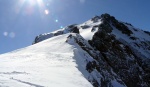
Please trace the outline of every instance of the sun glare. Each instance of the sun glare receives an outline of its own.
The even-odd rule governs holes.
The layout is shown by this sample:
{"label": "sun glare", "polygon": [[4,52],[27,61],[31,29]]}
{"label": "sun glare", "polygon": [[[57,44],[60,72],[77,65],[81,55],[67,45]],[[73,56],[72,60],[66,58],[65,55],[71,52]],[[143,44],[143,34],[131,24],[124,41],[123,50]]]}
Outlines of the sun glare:
{"label": "sun glare", "polygon": [[45,14],[48,15],[49,13],[49,11],[47,10],[45,10]]}
{"label": "sun glare", "polygon": [[24,0],[24,1],[33,6],[39,4],[37,5],[42,5],[43,4],[43,0]]}
{"label": "sun glare", "polygon": [[4,32],[3,35],[6,36],[8,35],[8,32]]}
{"label": "sun glare", "polygon": [[[17,7],[16,12],[17,13],[21,12],[21,10],[23,10],[24,13],[23,14],[27,15],[25,14],[29,15],[27,14],[32,15],[34,13],[36,8],[38,8],[41,14],[45,14],[48,15],[49,14],[49,10],[47,9],[48,5],[47,7],[48,4],[49,6],[50,0],[49,1],[43,0],[19,0],[18,4],[19,8],[19,10]],[[21,9],[22,7],[23,9]]]}

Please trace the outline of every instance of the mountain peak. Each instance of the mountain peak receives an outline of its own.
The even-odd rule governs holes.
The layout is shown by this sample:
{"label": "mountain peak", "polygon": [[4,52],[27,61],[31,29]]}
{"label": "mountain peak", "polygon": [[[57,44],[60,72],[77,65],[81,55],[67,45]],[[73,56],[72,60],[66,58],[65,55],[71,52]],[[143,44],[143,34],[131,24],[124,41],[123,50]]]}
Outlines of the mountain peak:
{"label": "mountain peak", "polygon": [[[94,17],[90,20],[82,24],[75,25],[77,24],[70,25],[64,28],[59,30],[54,33],[54,36],[61,35],[68,33],[77,33],[75,34],[71,34],[69,35],[67,40],[66,40],[70,45],[70,43],[73,45],[77,44],[82,49],[89,55],[94,59],[89,61],[87,61],[87,64],[85,69],[90,73],[98,73],[102,75],[104,75],[98,81],[98,77],[94,77],[91,75],[88,76],[91,78],[87,78],[93,85],[95,87],[105,86],[108,87],[108,84],[109,84],[113,85],[112,81],[115,79],[117,82],[117,84],[120,84],[119,87],[125,86],[132,87],[143,86],[148,87],[149,83],[149,80],[145,81],[145,77],[146,75],[146,78],[150,71],[149,70],[150,63],[149,63],[145,61],[150,61],[149,56],[150,58],[150,36],[148,31],[144,31],[137,29],[129,23],[119,21],[113,16],[107,13],[105,13],[100,16],[96,16]],[[141,74],[145,72],[145,75]],[[104,66],[103,69],[102,68],[101,70],[102,66]],[[106,72],[104,74],[104,71],[108,71]],[[106,66],[107,64],[107,68],[106,70]],[[113,71],[113,73],[111,72],[109,71]],[[117,74],[112,74],[115,73]]]}
{"label": "mountain peak", "polygon": [[[45,87],[58,87],[62,86],[69,87],[93,87],[91,86],[98,87],[150,87],[150,79],[149,81],[150,75],[150,32],[141,30],[135,27],[128,23],[119,21],[114,17],[106,13],[100,16],[96,16],[89,20],[81,24],[75,24],[69,25],[61,29],[56,30],[56,31],[39,35],[34,39],[33,45],[28,47],[24,49],[18,50],[8,54],[0,55],[0,70],[0,86],[9,86],[13,84],[14,87],[19,86],[17,87],[22,87],[23,85],[27,85]],[[13,63],[13,66],[6,66]],[[3,83],[11,83],[7,85]],[[20,75],[24,78],[19,78]],[[15,81],[15,83],[12,82]]]}
{"label": "mountain peak", "polygon": [[113,18],[114,17],[109,15],[111,14],[106,13],[104,14],[103,14],[100,16],[96,16],[91,19],[93,21],[97,19],[106,20],[111,19],[109,18]]}
{"label": "mountain peak", "polygon": [[[86,69],[89,73],[93,72],[94,73],[100,73],[104,75],[104,76],[105,77],[101,77],[101,81],[96,77],[89,75],[92,78],[88,79],[95,87],[103,86],[104,85],[113,84],[111,81],[110,77],[116,79],[117,83],[118,84],[131,87],[134,86],[141,86],[143,85],[147,87],[149,85],[149,81],[145,81],[144,79],[146,74],[149,74],[149,68],[150,64],[145,61],[150,61],[149,56],[150,58],[150,39],[149,32],[140,30],[135,28],[130,24],[125,22],[118,21],[115,17],[112,16],[107,13],[105,13],[100,16],[96,16],[94,17],[90,20],[82,24],[75,25],[77,24],[70,25],[66,27],[55,32],[53,36],[62,35],[68,33],[76,33],[76,35],[71,34],[69,35],[67,40],[66,41],[70,43],[70,40],[73,46],[75,43],[91,56],[93,59],[93,61],[87,61]],[[102,72],[106,70],[107,72],[106,67],[102,69],[99,69],[99,66],[107,66],[106,65],[102,63],[106,63],[109,68],[108,69],[109,71],[113,70],[113,73],[117,73],[113,75],[112,76],[112,72],[109,72],[107,75]],[[134,69],[136,71],[130,71],[130,69]],[[132,73],[133,77],[132,77],[130,73]],[[68,38],[74,38],[72,39],[68,40],[70,39]],[[145,73],[145,75],[144,75],[141,73]],[[109,83],[104,83],[107,81]],[[138,77],[138,76],[142,76],[143,77]],[[121,79],[120,81],[117,79]],[[133,80],[138,79],[135,81]],[[118,76],[115,75],[118,74]],[[138,36],[141,35],[143,36]],[[128,76],[127,78],[125,77]],[[143,82],[138,82],[141,81]]]}
{"label": "mountain peak", "polygon": [[100,17],[103,19],[101,20],[107,20],[108,21],[113,18],[116,19],[114,17],[107,13],[104,13],[106,14],[102,14]]}

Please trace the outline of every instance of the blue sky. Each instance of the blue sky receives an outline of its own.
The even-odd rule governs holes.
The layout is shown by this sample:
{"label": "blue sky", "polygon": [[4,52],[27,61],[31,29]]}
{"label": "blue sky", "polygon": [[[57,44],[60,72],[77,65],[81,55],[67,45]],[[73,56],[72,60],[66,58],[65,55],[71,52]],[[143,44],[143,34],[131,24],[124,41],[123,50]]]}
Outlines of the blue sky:
{"label": "blue sky", "polygon": [[130,23],[134,26],[138,28],[140,28],[144,30],[150,31],[150,10],[149,12],[150,4],[150,0],[98,0],[0,0],[0,54],[12,51],[21,48],[31,45],[35,37],[36,36],[43,33],[47,33],[58,29],[61,27],[64,27],[70,24],[79,24],[88,20],[94,16],[96,15],[100,15],[104,13],[109,13],[109,14],[114,16],[119,20]]}

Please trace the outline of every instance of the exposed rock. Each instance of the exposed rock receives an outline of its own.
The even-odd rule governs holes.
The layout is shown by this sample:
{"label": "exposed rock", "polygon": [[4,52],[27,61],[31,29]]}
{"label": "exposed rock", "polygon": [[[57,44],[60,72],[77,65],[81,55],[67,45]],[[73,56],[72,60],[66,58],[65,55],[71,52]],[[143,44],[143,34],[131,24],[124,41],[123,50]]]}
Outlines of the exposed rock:
{"label": "exposed rock", "polygon": [[144,31],[144,32],[150,36],[150,32],[146,31]]}

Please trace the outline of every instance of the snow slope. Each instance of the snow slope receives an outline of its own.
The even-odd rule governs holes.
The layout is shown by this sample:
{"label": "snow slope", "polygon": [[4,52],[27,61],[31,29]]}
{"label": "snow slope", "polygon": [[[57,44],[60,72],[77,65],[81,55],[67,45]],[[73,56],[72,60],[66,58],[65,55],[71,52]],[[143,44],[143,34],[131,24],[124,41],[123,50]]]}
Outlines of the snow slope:
{"label": "snow slope", "polygon": [[[54,37],[53,37],[44,41],[28,47],[15,51],[1,55],[0,56],[0,87],[92,87],[91,83],[87,80],[79,70],[79,67],[81,70],[83,66],[82,66],[84,62],[76,62],[76,60],[80,60],[81,58],[80,54],[77,53],[78,56],[74,56],[74,51],[76,48],[69,44],[65,42],[68,35],[69,34],[64,34],[66,35],[62,35]],[[81,64],[76,64],[78,63],[83,63]],[[88,71],[84,71],[85,73]]]}

